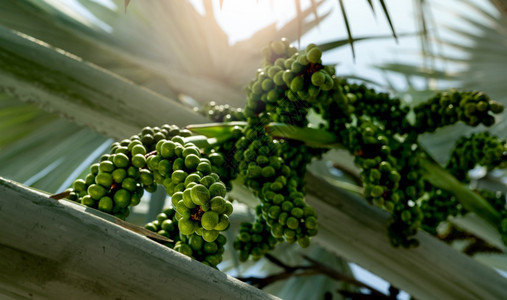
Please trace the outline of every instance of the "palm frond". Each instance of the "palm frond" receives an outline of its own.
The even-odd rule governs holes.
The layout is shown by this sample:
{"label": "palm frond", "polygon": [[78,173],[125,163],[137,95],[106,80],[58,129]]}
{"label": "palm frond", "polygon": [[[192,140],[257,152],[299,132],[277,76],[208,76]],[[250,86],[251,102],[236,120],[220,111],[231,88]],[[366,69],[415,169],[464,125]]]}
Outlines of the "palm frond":
{"label": "palm frond", "polygon": [[352,56],[355,61],[355,56],[354,43],[347,15],[345,10],[345,6],[344,5],[343,0],[339,0],[339,2],[343,18],[345,24],[348,37],[348,40],[351,47],[352,55]]}
{"label": "palm frond", "polygon": [[[507,66],[507,15],[501,13],[494,13],[495,7],[472,1],[460,1],[466,9],[461,12],[453,9],[454,4],[432,3],[431,9],[450,18],[454,18],[455,22],[446,22],[439,18],[438,35],[433,35],[433,40],[438,48],[438,52],[427,50],[422,53],[426,62],[424,66],[409,64],[389,63],[378,66],[381,70],[405,76],[409,78],[416,78],[428,80],[436,80],[440,84],[438,88],[455,87],[465,90],[479,90],[486,93],[499,102],[507,105],[507,90],[504,79]],[[485,130],[483,126],[472,128],[458,124],[452,127],[439,129],[435,134],[422,136],[421,141],[438,161],[443,162],[447,161],[447,155],[454,145],[455,137],[469,134],[476,131]],[[507,137],[507,113],[504,113],[496,117],[497,123],[486,130],[501,137]],[[420,0],[420,3],[429,3],[428,1]]]}
{"label": "palm frond", "polygon": [[384,0],[379,0],[380,3],[382,7],[382,9],[384,13],[390,27],[392,32],[393,37],[394,37],[396,41],[397,39],[398,38],[393,24],[387,7]]}
{"label": "palm frond", "polygon": [[[249,39],[231,46],[225,33],[215,20],[209,1],[205,1],[206,13],[201,16],[188,1],[159,1],[130,6],[127,15],[123,10],[123,1],[117,1],[116,10],[90,0],[79,1],[85,8],[104,24],[101,28],[88,21],[72,18],[63,11],[64,6],[58,7],[32,0],[11,1],[0,7],[0,23],[40,39],[132,80],[137,83],[174,98],[181,93],[192,97],[202,103],[212,100],[237,106],[242,106],[245,100],[241,90],[254,74],[261,59],[260,46],[284,36],[291,40],[296,40],[299,35],[297,31],[298,22],[290,22],[278,30],[271,25]],[[315,2],[313,6],[302,11],[301,35],[325,17],[327,13],[308,21],[305,17],[311,14],[320,6],[323,1]]]}
{"label": "palm frond", "polygon": [[[0,153],[0,175],[52,193],[60,192],[71,185],[72,181],[83,171],[107,149],[111,141],[88,129],[84,129],[68,120],[56,119],[33,131],[24,138],[11,145]],[[86,159],[92,154],[91,160]]]}
{"label": "palm frond", "polygon": [[8,145],[18,141],[38,128],[55,120],[58,117],[42,112],[36,105],[28,105],[13,99],[5,94],[0,94],[0,132],[3,132],[0,136],[0,151]]}

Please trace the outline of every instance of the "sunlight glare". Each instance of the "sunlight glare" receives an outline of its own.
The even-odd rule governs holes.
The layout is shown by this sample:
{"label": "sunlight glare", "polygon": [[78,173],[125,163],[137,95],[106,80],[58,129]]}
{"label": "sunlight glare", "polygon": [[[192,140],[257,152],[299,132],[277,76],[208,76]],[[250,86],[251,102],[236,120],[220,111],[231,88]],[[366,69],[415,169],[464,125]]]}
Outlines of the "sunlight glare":
{"label": "sunlight glare", "polygon": [[245,0],[239,1],[225,0],[221,9],[219,5],[219,1],[213,1],[217,21],[229,37],[229,43],[232,44],[240,40],[247,39],[254,33],[260,29],[274,23],[279,27],[291,19],[295,17],[296,13],[293,0]]}

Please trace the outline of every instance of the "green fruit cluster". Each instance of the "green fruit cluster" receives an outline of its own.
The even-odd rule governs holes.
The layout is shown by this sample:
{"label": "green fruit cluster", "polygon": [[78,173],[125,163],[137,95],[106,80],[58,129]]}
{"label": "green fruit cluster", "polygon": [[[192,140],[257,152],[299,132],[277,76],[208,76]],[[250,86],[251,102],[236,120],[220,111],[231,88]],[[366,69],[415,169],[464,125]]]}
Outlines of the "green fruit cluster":
{"label": "green fruit cluster", "polygon": [[[392,244],[408,247],[418,244],[413,238],[423,219],[423,214],[419,205],[421,197],[433,189],[423,178],[419,162],[426,154],[417,147],[417,137],[421,128],[430,129],[462,121],[472,126],[478,120],[489,126],[494,121],[490,113],[499,113],[502,109],[499,104],[478,93],[453,91],[438,95],[415,108],[416,124],[412,125],[408,120],[409,106],[402,106],[400,99],[392,99],[387,93],[378,93],[362,84],[354,84],[334,76],[334,68],[322,64],[320,50],[314,45],[309,45],[303,52],[295,52],[285,41],[270,44],[264,51],[264,62],[256,77],[246,88],[247,105],[244,111],[248,121],[243,138],[237,141],[235,159],[239,161],[239,170],[245,178],[245,183],[261,198],[263,215],[268,225],[272,227],[269,215],[276,216],[280,205],[272,200],[272,193],[277,193],[287,199],[293,191],[304,194],[304,184],[303,180],[306,163],[323,152],[308,151],[304,159],[295,160],[287,153],[290,146],[280,151],[280,145],[291,145],[282,139],[273,141],[265,132],[264,127],[270,122],[278,122],[303,127],[308,125],[307,117],[310,110],[320,114],[325,121],[322,127],[335,134],[341,143],[354,155],[356,165],[360,168],[366,200],[392,213],[388,231]],[[450,105],[456,107],[443,118],[439,118],[443,113],[434,100],[439,99],[448,111]],[[421,120],[441,120],[440,124],[431,125]],[[269,190],[273,184],[276,190],[281,186],[286,189],[281,192]],[[294,145],[294,150],[309,149],[304,145]],[[277,159],[281,168],[277,169],[272,166]],[[284,222],[279,220],[274,230],[279,234],[278,225]],[[271,231],[276,238],[280,236]],[[266,155],[268,146],[271,151]]]}
{"label": "green fruit cluster", "polygon": [[425,183],[421,176],[418,164],[418,152],[413,149],[406,149],[407,145],[395,139],[383,129],[366,117],[362,116],[358,119],[357,125],[348,129],[348,139],[344,144],[354,156],[354,163],[362,170],[360,174],[364,189],[364,197],[371,203],[390,212],[392,217],[388,231],[392,245],[408,247],[417,243],[409,237],[414,235],[420,225],[422,215],[417,205],[415,205],[424,192]]}
{"label": "green fruit cluster", "polygon": [[147,164],[153,175],[153,182],[164,186],[167,193],[171,198],[173,206],[176,210],[176,216],[181,234],[190,236],[195,232],[209,242],[215,241],[220,231],[225,230],[229,227],[228,217],[232,212],[232,204],[224,198],[226,193],[226,187],[216,172],[220,166],[224,164],[224,157],[218,153],[213,153],[206,158],[201,156],[200,149],[191,143],[186,143],[182,137],[176,136],[169,140],[160,139],[155,148],[156,152],[148,156]]}
{"label": "green fruit cluster", "polygon": [[112,144],[110,153],[102,156],[99,163],[92,164],[89,174],[83,179],[74,180],[69,198],[87,206],[95,208],[123,219],[130,215],[129,207],[137,205],[140,201],[144,191],[153,192],[157,187],[153,173],[147,164],[150,153],[154,150],[158,141],[178,135],[187,136],[192,135],[189,131],[173,125],[164,125],[160,127],[145,127],[139,134]]}
{"label": "green fruit cluster", "polygon": [[[219,232],[228,228],[232,205],[224,196],[232,187],[230,182],[240,175],[247,187],[260,199],[255,223],[242,225],[235,244],[242,260],[259,258],[281,241],[308,246],[312,237],[318,233],[317,214],[305,201],[305,174],[307,164],[327,150],[312,148],[302,142],[271,136],[266,128],[272,121],[300,127],[309,127],[309,115],[318,117],[321,130],[331,133],[354,157],[355,164],[359,167],[366,200],[391,213],[387,233],[393,245],[407,247],[418,245],[413,237],[421,227],[434,234],[440,221],[464,211],[454,197],[424,180],[421,161],[429,156],[418,144],[418,135],[461,121],[472,126],[494,124],[494,114],[502,113],[503,107],[482,93],[450,91],[441,93],[413,108],[414,122],[409,122],[410,108],[396,98],[335,76],[335,67],[322,65],[322,51],[312,43],[299,52],[284,39],[272,43],[262,50],[264,60],[255,77],[246,88],[247,103],[243,110],[211,103],[199,111],[215,122],[247,121],[231,130],[231,138],[201,150],[186,139],[190,132],[173,126],[144,128],[140,134],[114,144],[109,154],[102,157],[101,162],[93,165],[87,178],[74,182],[70,197],[82,203],[125,218],[128,214],[128,207],[138,203],[144,191],[152,192],[161,184],[171,197],[174,210],[165,212],[147,226],[152,230],[175,240],[173,247],[179,251],[215,267],[219,263],[224,239]],[[446,168],[460,180],[467,183],[467,171],[479,164],[489,169],[506,166],[506,142],[487,134],[477,134],[469,138],[460,139]],[[499,226],[507,242],[507,214],[501,197],[484,193],[484,197],[500,210],[504,221]]]}
{"label": "green fruit cluster", "polygon": [[176,211],[172,208],[165,208],[162,212],[157,215],[157,219],[150,222],[145,225],[145,228],[167,238],[172,240],[174,242],[163,242],[163,244],[173,249],[176,243],[176,242],[180,241],[180,236],[178,226],[178,222],[175,215]]}
{"label": "green fruit cluster", "polygon": [[[264,62],[255,79],[246,87],[247,105],[244,111],[248,124],[242,137],[238,139],[235,145],[236,150],[234,159],[239,162],[238,167],[240,174],[245,178],[244,183],[262,200],[258,212],[258,219],[263,221],[270,232],[272,241],[283,240],[292,243],[297,242],[305,248],[309,245],[310,237],[316,235],[318,228],[315,211],[304,201],[304,178],[306,171],[306,166],[312,158],[320,156],[324,151],[320,149],[311,149],[299,142],[283,140],[274,140],[266,133],[264,126],[270,122],[279,122],[299,126],[308,125],[307,115],[314,104],[319,102],[317,98],[320,92],[322,101],[327,101],[327,96],[324,92],[331,91],[335,84],[333,77],[334,68],[323,66],[321,62],[322,51],[313,44],[309,45],[304,53],[299,53],[285,40],[273,42],[263,49]],[[255,249],[271,249],[272,245],[262,247],[258,245]]]}
{"label": "green fruit cluster", "polygon": [[180,241],[176,242],[174,249],[175,250],[192,258],[197,260],[206,265],[216,268],[218,264],[222,261],[222,256],[224,252],[224,246],[227,241],[226,237],[222,234],[220,234],[214,239],[216,240],[210,242],[205,240],[203,237],[195,233],[189,236],[187,235],[183,235]]}
{"label": "green fruit cluster", "polygon": [[433,132],[438,128],[453,124],[461,121],[470,126],[476,126],[480,124],[487,126],[493,125],[495,121],[493,115],[502,113],[504,108],[501,104],[491,99],[483,93],[474,91],[468,92],[462,92],[455,90],[449,90],[451,91],[439,93],[432,98],[414,108],[414,112],[416,116],[415,128],[419,133],[426,132]]}
{"label": "green fruit cluster", "polygon": [[213,101],[212,101],[206,104],[201,108],[194,108],[194,112],[195,111],[207,117],[211,120],[215,122],[223,122],[242,121],[246,120],[242,108],[234,108],[226,104],[220,105]]}
{"label": "green fruit cluster", "polygon": [[[311,111],[318,114],[324,119],[320,127],[336,135],[339,142],[354,155],[356,165],[360,168],[366,200],[392,213],[388,232],[392,245],[408,247],[418,244],[412,237],[423,222],[428,229],[448,214],[443,213],[433,216],[428,207],[427,197],[437,193],[437,189],[423,179],[420,163],[427,155],[418,145],[418,134],[461,121],[474,126],[480,123],[490,126],[494,121],[493,115],[502,112],[502,106],[481,93],[450,91],[439,94],[414,108],[415,124],[410,124],[408,116],[411,110],[398,99],[392,99],[387,93],[379,93],[363,84],[356,84],[336,77],[333,66],[324,66],[321,60],[322,52],[313,44],[299,53],[285,41],[271,42],[263,51],[264,61],[255,78],[246,88],[247,104],[243,112],[249,124],[243,130],[243,136],[236,140],[234,155],[240,173],[245,179],[245,183],[261,200],[261,215],[274,237],[294,241],[279,233],[289,229],[284,222],[283,208],[278,201],[293,201],[291,194],[299,193],[304,196],[304,177],[306,166],[313,157],[319,157],[324,151],[316,151],[303,144],[283,139],[274,140],[266,134],[265,127],[269,122],[278,122],[301,127],[308,126],[308,116]],[[307,230],[304,219],[298,219],[298,227],[302,226],[299,236],[311,237],[312,230]],[[497,150],[487,151],[489,159],[502,159],[498,145]],[[439,191],[434,201],[441,201],[443,192]],[[486,148],[485,142],[476,143],[481,150]],[[438,206],[448,208],[454,213],[449,203]],[[469,155],[478,152],[468,149]],[[466,155],[460,158],[463,165]]]}
{"label": "green fruit cluster", "polygon": [[[462,137],[457,140],[445,167],[451,174],[463,183],[469,183],[470,179],[468,175],[469,171],[477,166],[485,167],[487,170],[507,168],[507,142],[486,132],[474,133],[467,137]],[[450,216],[462,215],[468,213],[451,193],[435,188],[428,189],[428,195],[421,204],[421,209],[424,215],[422,226],[425,230],[431,233],[436,233],[436,229],[439,224]],[[475,190],[496,209],[495,210],[502,214],[502,218],[507,218],[507,212],[505,209],[505,195],[484,190]]]}
{"label": "green fruit cluster", "polygon": [[403,106],[400,100],[396,98],[392,99],[387,93],[379,93],[363,84],[349,83],[343,79],[338,82],[343,92],[347,98],[347,103],[349,103],[349,111],[355,116],[359,118],[363,116],[366,116],[383,125],[384,129],[389,134],[394,133],[403,134],[410,130],[410,124],[406,117],[410,110],[409,106]]}
{"label": "green fruit cluster", "polygon": [[487,132],[472,133],[469,137],[461,137],[456,143],[446,167],[458,180],[465,182],[469,182],[468,171],[477,166],[482,166],[490,170],[497,168],[503,169],[507,167],[507,141],[494,136]]}
{"label": "green fruit cluster", "polygon": [[264,61],[263,68],[259,69],[256,78],[246,87],[247,105],[244,111],[246,118],[252,118],[262,113],[267,116],[267,121],[280,122],[292,125],[304,126],[308,124],[306,117],[313,103],[318,102],[317,97],[321,93],[321,100],[327,101],[327,95],[319,92],[324,91],[329,91],[335,86],[335,80],[331,77],[334,73],[334,68],[321,65],[321,50],[312,44],[307,47],[305,55],[298,53],[285,41],[272,43],[264,51]]}
{"label": "green fruit cluster", "polygon": [[[234,242],[234,248],[238,253],[239,261],[246,261],[249,257],[253,260],[257,260],[263,257],[267,253],[275,248],[278,243],[284,240],[280,238],[276,238],[272,235],[269,227],[263,219],[258,217],[254,223],[242,223],[240,226],[239,232]],[[258,211],[262,208],[258,205],[257,210]],[[258,215],[262,215],[260,211]]]}
{"label": "green fruit cluster", "polygon": [[[244,137],[240,138],[236,144],[237,150],[235,160],[240,161],[239,169],[244,178],[244,182],[258,197],[261,201],[261,205],[258,211],[258,217],[262,217],[275,239],[282,239],[290,243],[298,242],[302,246],[306,248],[309,244],[309,238],[316,235],[318,230],[316,212],[304,201],[304,187],[301,180],[305,174],[299,174],[289,166],[289,163],[284,160],[281,153],[282,147],[279,141],[274,140],[259,126],[257,129],[251,128],[246,129]],[[301,168],[306,166],[306,160]]]}
{"label": "green fruit cluster", "polygon": [[145,228],[173,240],[173,242],[163,242],[161,243],[179,252],[214,268],[222,261],[222,255],[224,251],[224,246],[227,240],[225,236],[220,233],[215,240],[211,242],[205,241],[202,236],[196,234],[188,235],[182,235],[179,230],[177,216],[176,218],[177,211],[172,208],[165,208],[157,217],[157,219],[146,224]]}
{"label": "green fruit cluster", "polygon": [[[85,179],[77,179],[70,191],[70,198],[92,207],[125,219],[129,213],[129,207],[139,204],[144,191],[153,192],[162,184],[170,197],[175,209],[167,209],[158,215],[157,219],[147,224],[147,228],[171,239],[176,242],[168,245],[211,266],[215,267],[221,260],[226,237],[218,234],[229,227],[229,216],[233,209],[232,204],[225,198],[227,190],[218,173],[226,168],[224,157],[221,153],[211,150],[206,156],[202,155],[200,149],[191,142],[186,142],[185,138],[191,135],[190,131],[169,125],[158,127],[144,127],[139,135],[111,144],[111,154],[102,155],[100,163],[92,164],[90,172]],[[204,248],[197,248],[198,239]]]}

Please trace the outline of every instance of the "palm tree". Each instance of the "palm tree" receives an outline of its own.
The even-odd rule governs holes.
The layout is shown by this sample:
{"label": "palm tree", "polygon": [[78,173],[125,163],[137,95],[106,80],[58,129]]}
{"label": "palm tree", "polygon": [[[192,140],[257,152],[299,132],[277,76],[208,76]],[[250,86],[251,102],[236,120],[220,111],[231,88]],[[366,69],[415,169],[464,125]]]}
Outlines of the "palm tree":
{"label": "palm tree", "polygon": [[[293,41],[327,15],[328,11],[309,22],[307,18],[322,1],[299,13],[302,21],[294,20],[277,30],[274,24],[260,31],[250,39],[229,46],[226,36],[213,17],[213,7],[205,1],[205,15],[198,14],[188,2],[180,1],[130,5],[125,16],[120,2],[114,10],[91,1],[78,1],[101,21],[93,23],[63,12],[63,8],[38,1],[5,1],[0,2],[0,40],[2,69],[0,73],[3,91],[2,110],[6,117],[0,121],[0,125],[7,133],[0,141],[0,174],[6,174],[19,181],[50,192],[61,191],[105,151],[113,138],[120,139],[136,132],[145,125],[157,125],[168,122],[180,125],[205,122],[204,118],[192,111],[188,104],[206,103],[210,100],[242,106],[245,101],[240,88],[252,77],[260,59],[259,49],[267,42],[285,36]],[[386,241],[384,230],[387,216],[362,202],[359,198],[336,188],[332,183],[337,179],[327,175],[328,182],[309,176],[309,199],[324,218],[319,246],[310,250],[316,256],[322,255],[323,247],[370,268],[399,287],[421,297],[433,295],[458,296],[469,291],[464,288],[480,277],[491,279],[486,285],[495,294],[495,287],[501,280],[488,269],[462,256],[443,265],[434,264],[431,259],[445,255],[454,255],[454,251],[421,231],[419,238],[424,246],[408,253],[404,250],[392,249]],[[449,269],[458,273],[452,281],[458,288],[450,288],[446,282],[434,283],[427,273],[431,268],[437,278],[443,279]],[[63,120],[40,110],[31,104],[19,103],[19,99],[34,103],[38,106],[67,117],[73,121]],[[321,284],[323,290],[342,288],[329,281]],[[300,292],[295,288],[302,282],[291,282],[284,289]],[[350,235],[366,235],[365,239],[351,243]],[[347,272],[342,260],[335,260],[335,266]],[[315,186],[325,186],[330,192],[321,194]],[[468,267],[477,271],[473,274],[459,272]],[[416,269],[404,266],[411,262],[417,265]],[[241,200],[248,197],[238,189]],[[35,41],[31,37],[44,41],[52,46]],[[350,201],[337,199],[337,194]],[[53,46],[69,52],[64,53]]]}

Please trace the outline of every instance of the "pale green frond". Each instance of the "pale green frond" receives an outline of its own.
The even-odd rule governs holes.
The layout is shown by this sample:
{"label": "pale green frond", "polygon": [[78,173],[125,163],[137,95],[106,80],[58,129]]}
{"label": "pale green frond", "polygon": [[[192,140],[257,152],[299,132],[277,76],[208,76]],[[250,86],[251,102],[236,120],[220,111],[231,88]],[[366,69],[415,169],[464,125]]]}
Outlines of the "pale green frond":
{"label": "pale green frond", "polygon": [[[342,40],[338,40],[319,44],[318,46],[322,51],[326,51],[338,48],[349,44],[350,43],[349,39],[340,39]],[[380,39],[380,40],[384,39],[388,39],[392,38],[392,35],[379,35],[377,36],[365,36],[361,37],[353,38],[353,42],[364,41],[368,41]],[[398,37],[405,36],[414,36],[417,34],[413,33],[415,34],[402,34],[398,35]]]}
{"label": "pale green frond", "polygon": [[499,269],[505,272],[507,272],[507,255],[505,254],[493,254],[483,253],[479,253],[473,256],[478,261],[492,268]]}
{"label": "pale green frond", "polygon": [[[87,165],[77,169],[82,163],[108,139],[88,129],[84,129],[67,120],[57,119],[35,130],[24,138],[11,145],[0,153],[0,174],[6,177],[40,189],[55,193],[62,191],[71,185],[72,180],[76,179],[83,170],[88,168],[93,161],[87,161]],[[106,147],[102,147],[102,151],[94,156],[94,160],[107,149],[111,141],[109,140]],[[63,187],[64,182],[68,182]]]}
{"label": "pale green frond", "polygon": [[117,132],[112,136],[120,139],[138,132],[140,128],[149,125],[157,126],[161,124],[168,123],[183,125],[194,122],[201,122],[206,119],[175,101],[148,90],[94,65],[85,62],[73,56],[51,47],[40,41],[12,32],[0,26],[0,89],[16,99],[33,102],[45,109],[59,114],[73,120],[77,123],[88,126],[100,133],[111,132]]}
{"label": "pale green frond", "polygon": [[416,76],[425,77],[429,76],[433,78],[444,79],[451,80],[449,79],[454,79],[452,75],[446,72],[437,70],[430,70],[426,68],[420,66],[408,64],[398,63],[388,63],[376,66],[377,69],[388,71],[399,73],[409,76]]}
{"label": "pale green frond", "polygon": [[42,112],[39,108],[34,105],[27,105],[11,98],[4,94],[0,94],[0,151],[6,146],[21,139],[36,129],[46,124],[55,120],[55,116]]}
{"label": "pale green frond", "polygon": [[[27,33],[73,53],[83,58],[173,98],[179,93],[183,93],[203,103],[211,100],[241,106],[245,101],[241,89],[252,77],[261,59],[259,49],[269,41],[278,39],[283,36],[293,40],[297,37],[296,22],[290,22],[278,30],[272,26],[242,43],[230,46],[226,35],[217,23],[210,3],[205,1],[206,14],[201,16],[188,1],[162,1],[131,5],[126,15],[123,10],[122,1],[117,1],[117,8],[113,10],[92,1],[79,1],[95,17],[109,26],[110,33],[102,29],[91,31],[86,25],[68,17],[59,7],[45,7],[44,11],[26,0],[30,7],[23,9],[11,23],[3,23],[8,26]],[[315,20],[304,21],[303,33],[328,15],[324,14]],[[23,18],[28,12],[37,16],[37,24]],[[59,33],[61,37],[68,36],[67,41],[53,37],[51,32]],[[303,11],[304,18],[312,13],[312,7]],[[12,8],[7,6],[4,13],[12,15]],[[48,32],[34,29],[30,24],[38,28],[49,28]],[[53,16],[57,16],[60,21],[51,20]],[[315,3],[317,8],[323,1]]]}

